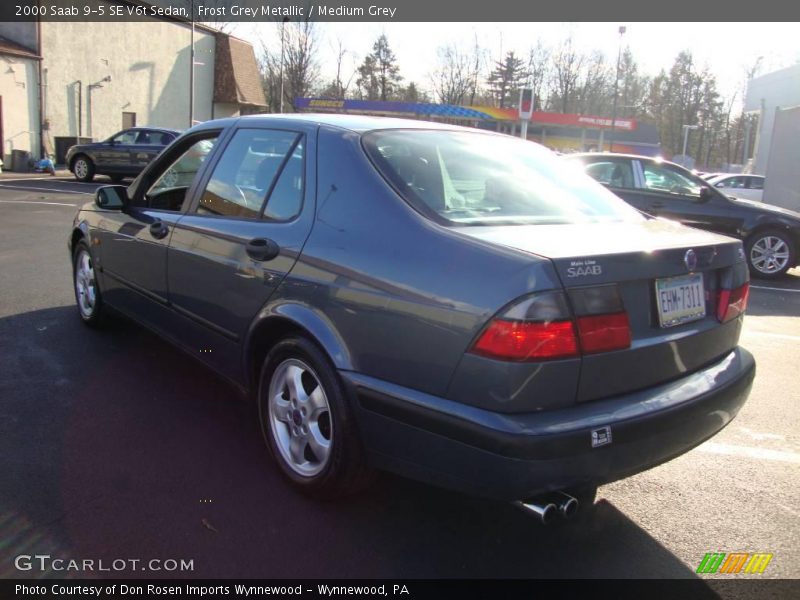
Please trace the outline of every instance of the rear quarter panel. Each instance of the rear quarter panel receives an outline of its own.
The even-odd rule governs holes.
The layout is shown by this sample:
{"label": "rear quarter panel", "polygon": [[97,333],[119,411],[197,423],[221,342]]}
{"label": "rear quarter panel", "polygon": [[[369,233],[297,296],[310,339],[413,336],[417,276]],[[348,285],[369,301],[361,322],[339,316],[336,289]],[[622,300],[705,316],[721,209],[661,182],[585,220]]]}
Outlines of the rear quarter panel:
{"label": "rear quarter panel", "polygon": [[531,291],[561,287],[550,261],[466,237],[426,220],[405,203],[376,172],[362,150],[359,134],[323,127],[319,131],[318,156],[317,215],[313,230],[291,275],[284,281],[274,303],[300,303],[323,315],[337,338],[344,341],[350,368],[368,375],[436,395],[444,395],[453,373],[468,346],[489,318],[508,302]]}

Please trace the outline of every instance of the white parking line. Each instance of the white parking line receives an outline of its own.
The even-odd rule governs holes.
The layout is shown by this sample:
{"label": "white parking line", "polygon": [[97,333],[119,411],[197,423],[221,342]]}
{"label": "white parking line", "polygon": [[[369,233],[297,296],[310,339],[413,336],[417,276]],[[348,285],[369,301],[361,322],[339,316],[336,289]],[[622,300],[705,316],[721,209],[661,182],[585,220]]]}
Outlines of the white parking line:
{"label": "white parking line", "polygon": [[42,201],[36,201],[14,200],[0,200],[0,203],[17,203],[39,205],[45,205],[64,206],[73,208],[77,208],[78,205],[75,204],[61,203]]}
{"label": "white parking line", "polygon": [[44,191],[56,193],[72,194],[87,195],[94,195],[93,193],[59,189],[38,187],[26,186],[17,186],[2,184],[0,184],[0,189],[14,189],[19,190]]}
{"label": "white parking line", "polygon": [[773,450],[735,445],[713,442],[707,442],[696,449],[708,453],[747,457],[762,460],[767,460],[800,464],[800,454],[794,452]]}
{"label": "white parking line", "polygon": [[751,289],[767,290],[776,291],[795,293],[800,293],[800,290],[794,289],[788,289],[772,287],[764,286],[757,286],[751,285],[750,288]]}
{"label": "white parking line", "polygon": [[761,336],[772,337],[780,339],[785,339],[789,340],[796,341],[800,340],[800,336],[796,335],[776,333],[763,331],[756,331],[744,329],[743,335],[750,336],[754,335],[757,336]]}

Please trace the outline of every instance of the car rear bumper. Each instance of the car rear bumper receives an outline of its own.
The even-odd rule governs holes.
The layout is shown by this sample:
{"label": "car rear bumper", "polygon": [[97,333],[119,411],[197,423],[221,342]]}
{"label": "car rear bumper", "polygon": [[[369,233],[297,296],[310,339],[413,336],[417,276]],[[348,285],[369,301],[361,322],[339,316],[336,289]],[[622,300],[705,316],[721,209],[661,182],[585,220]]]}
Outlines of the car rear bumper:
{"label": "car rear bumper", "polygon": [[[353,372],[340,372],[357,400],[355,408],[361,434],[370,457],[377,466],[413,478],[478,495],[508,500],[524,499],[546,491],[606,483],[646,470],[688,451],[725,427],[735,416],[749,394],[756,368],[752,354],[738,347],[713,364],[673,382],[609,399],[579,404],[569,408],[526,414],[496,413],[415,391]],[[609,427],[610,442],[593,448],[592,433]]]}

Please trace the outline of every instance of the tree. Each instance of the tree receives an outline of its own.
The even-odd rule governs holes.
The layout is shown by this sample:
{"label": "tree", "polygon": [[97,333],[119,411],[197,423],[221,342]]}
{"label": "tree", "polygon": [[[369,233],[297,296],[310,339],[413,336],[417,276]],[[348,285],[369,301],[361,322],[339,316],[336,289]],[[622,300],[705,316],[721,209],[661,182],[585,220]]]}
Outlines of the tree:
{"label": "tree", "polygon": [[544,103],[548,81],[550,77],[551,61],[551,51],[543,45],[541,41],[537,41],[537,44],[529,50],[527,70],[529,78],[525,86],[532,89],[534,101],[534,105],[536,109],[541,109]]}
{"label": "tree", "polygon": [[583,61],[582,67],[576,85],[576,112],[583,114],[610,114],[612,109],[614,89],[613,80],[615,68],[609,69],[601,52],[595,51]]}
{"label": "tree", "polygon": [[514,96],[520,89],[529,76],[524,61],[516,56],[513,51],[508,51],[503,60],[495,62],[495,67],[489,75],[487,82],[490,92],[495,100],[495,104],[501,108],[514,105]]}
{"label": "tree", "polygon": [[638,66],[629,47],[623,51],[620,62],[619,75],[619,94],[617,110],[618,117],[625,118],[634,118],[643,116],[645,109],[645,102],[649,85],[649,78],[640,74]]}
{"label": "tree", "polygon": [[403,78],[399,74],[399,68],[396,57],[390,47],[386,36],[382,34],[373,45],[373,51],[365,57],[364,61],[358,69],[359,77],[356,83],[361,91],[362,97],[368,100],[380,100],[385,101],[391,99],[399,88]]}
{"label": "tree", "polygon": [[296,110],[295,98],[308,96],[317,85],[319,80],[319,68],[317,42],[315,24],[309,20],[278,24],[283,41],[283,62],[281,66],[281,47],[273,48],[262,38],[261,43],[262,47],[261,68],[263,85],[268,102],[268,109],[272,112],[280,111],[280,89],[283,82],[284,109]]}
{"label": "tree", "polygon": [[427,103],[431,102],[431,98],[428,93],[420,89],[414,82],[410,82],[407,86],[400,88],[397,93],[397,99],[402,102],[415,103]]}
{"label": "tree", "polygon": [[575,94],[585,57],[574,49],[571,35],[562,42],[553,57],[551,77],[552,89],[549,104],[551,108],[563,113],[574,112],[576,103]]}
{"label": "tree", "polygon": [[437,48],[438,65],[436,69],[431,75],[432,88],[437,101],[444,104],[454,104],[458,105],[470,102],[474,93],[475,82],[473,57],[459,50],[456,45],[451,44]]}
{"label": "tree", "polygon": [[344,59],[349,52],[345,49],[341,39],[337,39],[336,47],[332,47],[336,54],[336,68],[335,77],[321,90],[320,95],[324,97],[339,99],[344,99],[347,95],[354,76],[357,69],[346,69],[344,65]]}

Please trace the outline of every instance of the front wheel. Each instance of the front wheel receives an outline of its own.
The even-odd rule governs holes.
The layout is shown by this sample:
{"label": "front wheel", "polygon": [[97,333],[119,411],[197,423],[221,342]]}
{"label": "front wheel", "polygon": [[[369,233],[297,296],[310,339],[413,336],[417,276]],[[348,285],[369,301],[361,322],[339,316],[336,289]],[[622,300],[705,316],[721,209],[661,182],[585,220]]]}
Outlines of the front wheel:
{"label": "front wheel", "polygon": [[746,241],[746,249],[748,264],[753,275],[764,279],[776,279],[781,277],[796,263],[796,256],[793,242],[786,233],[776,230],[766,230],[754,234]]}
{"label": "front wheel", "polygon": [[83,182],[90,182],[93,180],[95,172],[95,166],[91,159],[84,155],[80,155],[75,160],[73,164],[73,172],[77,180]]}
{"label": "front wheel", "polygon": [[300,491],[321,498],[331,498],[353,493],[363,488],[369,482],[371,471],[367,465],[345,391],[327,357],[311,342],[304,337],[295,336],[284,339],[274,346],[265,359],[260,378],[258,393],[258,412],[262,434],[283,475]]}
{"label": "front wheel", "polygon": [[93,260],[86,242],[82,239],[76,245],[73,257],[73,276],[75,297],[80,316],[84,323],[91,326],[99,325],[103,316],[103,307],[101,295],[95,272]]}

